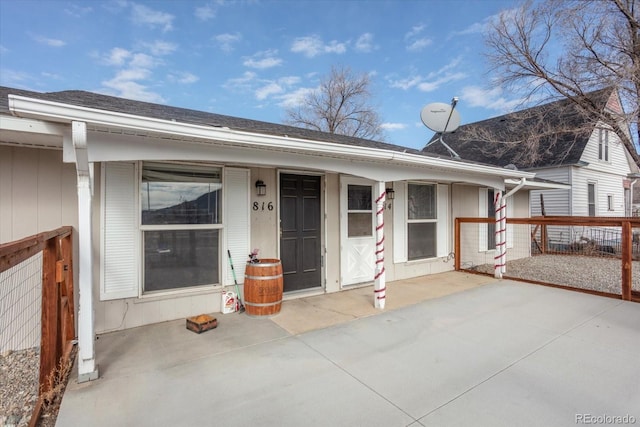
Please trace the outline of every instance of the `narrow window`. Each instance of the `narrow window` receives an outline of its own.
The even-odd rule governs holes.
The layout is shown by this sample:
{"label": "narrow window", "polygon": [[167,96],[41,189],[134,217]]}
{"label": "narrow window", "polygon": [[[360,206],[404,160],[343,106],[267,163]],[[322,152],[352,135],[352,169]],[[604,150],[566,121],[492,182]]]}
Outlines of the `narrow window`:
{"label": "narrow window", "polygon": [[407,208],[408,216],[408,260],[414,260],[419,259],[432,258],[436,256],[437,246],[437,205],[436,207],[437,195],[436,186],[432,184],[416,184],[410,183],[408,186],[408,204]]}
{"label": "narrow window", "polygon": [[348,185],[348,237],[369,237],[373,235],[373,210],[372,187],[367,185]]}
{"label": "narrow window", "polygon": [[598,156],[599,160],[605,161],[609,161],[609,131],[606,129],[599,129],[599,137],[598,152]]}
{"label": "narrow window", "polygon": [[613,211],[614,209],[614,196],[611,194],[610,193],[607,197],[608,207],[608,211]]}
{"label": "narrow window", "polygon": [[[495,219],[495,212],[496,214],[495,205],[495,196],[494,189],[488,189],[487,194],[487,217],[490,218]],[[495,221],[493,221],[488,224],[487,241],[487,249],[491,250],[495,249],[496,245],[495,238]]]}
{"label": "narrow window", "polygon": [[595,216],[596,214],[596,208],[595,199],[596,201],[595,192],[595,184],[593,183],[588,183],[588,216]]}

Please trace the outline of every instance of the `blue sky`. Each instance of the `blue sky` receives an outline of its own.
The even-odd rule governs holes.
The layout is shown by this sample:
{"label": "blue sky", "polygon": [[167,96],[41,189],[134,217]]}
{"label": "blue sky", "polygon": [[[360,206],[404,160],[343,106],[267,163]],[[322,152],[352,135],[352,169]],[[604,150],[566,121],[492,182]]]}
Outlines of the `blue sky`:
{"label": "blue sky", "polygon": [[420,121],[420,109],[432,102],[448,103],[457,95],[462,125],[506,113],[518,103],[514,96],[491,84],[484,58],[482,34],[488,19],[501,11],[516,6],[515,0],[379,0],[307,1],[303,0],[173,1],[114,1],[1,0],[0,5],[0,85],[45,92],[74,89],[91,91],[128,98],[277,123],[283,122],[285,109],[299,101],[302,94],[317,87],[319,78],[329,72],[332,65],[349,67],[357,73],[370,73],[374,101],[383,120],[387,142],[420,149],[434,135]]}

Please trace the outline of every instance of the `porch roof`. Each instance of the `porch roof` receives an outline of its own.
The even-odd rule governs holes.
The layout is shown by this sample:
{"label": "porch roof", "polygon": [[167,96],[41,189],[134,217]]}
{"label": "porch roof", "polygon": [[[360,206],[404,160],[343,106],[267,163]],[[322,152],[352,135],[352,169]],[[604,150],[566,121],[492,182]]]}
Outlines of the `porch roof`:
{"label": "porch roof", "polygon": [[[534,173],[506,169],[473,162],[442,158],[413,149],[392,144],[264,122],[119,98],[81,91],[42,93],[0,87],[0,112],[35,121],[22,128],[26,132],[33,132],[33,124],[40,120],[46,123],[61,123],[65,129],[73,120],[87,123],[89,161],[146,160],[203,160],[282,167],[302,167],[356,175],[380,181],[390,181],[412,179],[432,179],[445,182],[470,182],[502,188],[506,179],[533,179]],[[52,132],[65,143],[65,161],[75,161],[70,142],[70,132],[57,128],[49,129],[39,126],[38,132]],[[7,116],[4,116],[1,128],[6,130]],[[12,122],[12,131],[16,131],[21,127]]]}

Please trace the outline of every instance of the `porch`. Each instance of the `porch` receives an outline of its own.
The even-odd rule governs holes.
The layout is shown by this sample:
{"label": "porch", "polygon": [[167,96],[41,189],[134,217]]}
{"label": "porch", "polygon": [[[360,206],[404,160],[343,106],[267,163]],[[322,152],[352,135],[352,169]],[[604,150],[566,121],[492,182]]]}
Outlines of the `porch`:
{"label": "porch", "polygon": [[184,319],[100,335],[96,348],[101,378],[81,385],[71,378],[58,417],[57,426],[145,425],[306,426],[513,425],[570,425],[590,417],[631,417],[640,421],[640,365],[636,362],[640,349],[640,304],[558,289],[457,272],[452,272],[393,283],[388,286],[386,311],[371,308],[371,287],[284,302],[281,314],[271,318],[253,318],[240,314],[218,315],[219,327],[199,335],[186,330]]}

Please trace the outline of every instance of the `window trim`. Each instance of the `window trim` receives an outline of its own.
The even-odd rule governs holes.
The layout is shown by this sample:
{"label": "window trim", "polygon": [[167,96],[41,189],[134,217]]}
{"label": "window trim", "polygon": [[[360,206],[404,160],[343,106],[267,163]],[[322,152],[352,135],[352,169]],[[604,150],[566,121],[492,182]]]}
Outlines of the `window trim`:
{"label": "window trim", "polygon": [[[597,184],[598,183],[589,181],[588,183],[587,181],[587,216],[594,216],[593,217],[597,216]],[[589,199],[590,197],[589,192],[590,194],[590,188],[593,188],[593,203],[590,203]],[[591,213],[591,206],[593,206],[593,215]]]}
{"label": "window trim", "polygon": [[598,137],[598,160],[604,162],[610,162],[610,146],[609,129],[599,128]]}
{"label": "window trim", "polygon": [[[407,249],[406,257],[409,262],[433,259],[438,257],[438,220],[439,222],[438,213],[438,184],[430,182],[408,181],[406,184],[406,195],[407,193],[406,202],[405,224],[406,240],[406,251]],[[436,235],[434,240],[435,244],[434,256],[430,257],[425,257],[410,259],[409,236],[409,224],[414,224],[416,223],[435,223],[435,233]],[[435,204],[434,209],[434,218],[422,219],[409,219],[409,185],[431,186],[433,190],[432,194],[433,194]]]}
{"label": "window trim", "polygon": [[[186,162],[138,161],[138,195],[137,214],[140,261],[139,275],[138,298],[159,297],[169,294],[183,293],[206,290],[210,290],[221,287],[224,281],[224,266],[222,252],[224,241],[225,218],[224,216],[225,198],[224,194],[225,190],[224,168],[222,165],[196,162]],[[142,176],[145,163],[157,164],[162,163],[169,165],[178,165],[185,168],[191,167],[200,168],[206,167],[211,168],[218,168],[220,172],[221,187],[220,192],[220,200],[222,204],[220,212],[220,222],[215,224],[142,224],[142,198],[140,194],[142,187]],[[174,230],[178,231],[193,230],[219,230],[218,239],[218,275],[217,282],[208,284],[180,287],[176,287],[154,291],[145,291],[145,258],[144,235],[145,231],[172,231]]]}

